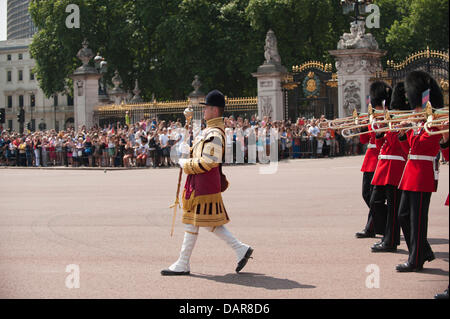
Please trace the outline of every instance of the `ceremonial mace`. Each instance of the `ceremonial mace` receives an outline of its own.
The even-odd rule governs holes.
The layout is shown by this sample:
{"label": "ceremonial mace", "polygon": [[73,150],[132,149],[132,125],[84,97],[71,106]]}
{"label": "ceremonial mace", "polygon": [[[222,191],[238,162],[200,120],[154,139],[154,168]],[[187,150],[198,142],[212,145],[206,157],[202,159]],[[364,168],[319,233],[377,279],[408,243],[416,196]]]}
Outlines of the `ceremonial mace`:
{"label": "ceremonial mace", "polygon": [[[177,206],[180,206],[179,198],[180,188],[182,176],[183,169],[184,168],[180,167],[179,172],[177,189],[175,202],[170,207],[170,208],[174,208],[174,212],[172,221],[171,234],[171,238],[173,235],[174,227],[176,218]],[[183,113],[186,119],[186,125],[188,128],[188,126],[191,121],[193,117],[194,112],[191,106],[188,106],[184,111]]]}

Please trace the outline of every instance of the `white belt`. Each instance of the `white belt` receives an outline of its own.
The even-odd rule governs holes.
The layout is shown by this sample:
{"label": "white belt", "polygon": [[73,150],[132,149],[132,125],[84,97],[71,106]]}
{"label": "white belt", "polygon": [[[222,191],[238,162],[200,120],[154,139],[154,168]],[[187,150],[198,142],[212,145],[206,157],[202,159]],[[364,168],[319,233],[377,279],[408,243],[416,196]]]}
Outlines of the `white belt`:
{"label": "white belt", "polygon": [[417,155],[409,154],[408,157],[411,160],[418,160],[431,161],[433,164],[433,168],[435,181],[439,179],[439,170],[440,169],[436,168],[436,158],[432,156],[421,155]]}
{"label": "white belt", "polygon": [[431,156],[421,155],[417,155],[409,154],[408,157],[409,159],[414,160],[420,160],[433,161],[434,163],[435,157]]}
{"label": "white belt", "polygon": [[402,156],[390,155],[379,155],[378,158],[379,159],[392,160],[396,160],[405,161],[405,160]]}
{"label": "white belt", "polygon": [[372,148],[376,148],[376,144],[371,144],[369,143],[367,147],[368,149]]}

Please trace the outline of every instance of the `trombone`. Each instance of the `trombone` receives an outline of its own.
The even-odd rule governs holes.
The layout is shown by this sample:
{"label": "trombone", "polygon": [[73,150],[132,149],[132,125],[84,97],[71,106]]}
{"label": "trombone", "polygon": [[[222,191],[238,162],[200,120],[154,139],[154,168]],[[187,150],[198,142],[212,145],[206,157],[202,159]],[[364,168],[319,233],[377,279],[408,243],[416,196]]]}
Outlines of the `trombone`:
{"label": "trombone", "polygon": [[[424,128],[428,135],[435,135],[440,134],[449,133],[448,122],[448,114],[447,116],[438,118],[431,121],[429,121],[424,124]],[[445,125],[446,121],[447,123],[447,128],[445,129],[435,131],[431,131],[431,127],[437,127]]]}
{"label": "trombone", "polygon": [[[441,134],[446,130],[440,131],[429,131],[431,126],[440,126],[445,119],[448,119],[448,108],[440,109],[433,109],[428,101],[425,111],[419,112],[411,112],[407,114],[399,115],[392,117],[390,115],[391,113],[387,112],[386,115],[385,120],[372,123],[372,128],[373,132],[377,133],[389,131],[397,131],[409,129],[415,129],[420,128],[424,126],[426,131],[431,133],[436,132],[433,134]],[[408,120],[426,120],[425,125],[417,124],[412,126],[404,127],[396,127],[392,124],[402,122]],[[375,128],[373,124],[387,124],[386,127],[379,128]],[[428,130],[426,127],[428,124]]]}
{"label": "trombone", "polygon": [[[327,128],[336,129],[345,129],[350,128],[350,129],[359,127],[359,120],[368,120],[369,122],[373,122],[373,118],[381,117],[385,115],[385,111],[381,110],[375,110],[369,105],[368,111],[370,112],[366,113],[355,114],[356,110],[354,110],[353,115],[348,117],[337,119],[319,123],[320,124],[324,123],[328,123],[328,127],[325,128],[320,125],[319,124],[319,128],[324,129],[329,129]],[[410,111],[394,111],[390,114],[399,114],[410,113]]]}
{"label": "trombone", "polygon": [[362,132],[350,133],[350,131],[355,129],[359,129],[363,127],[367,127],[370,124],[373,130],[373,123],[377,123],[376,118],[377,117],[387,113],[381,113],[383,114],[371,115],[370,114],[370,118],[369,123],[361,124],[350,125],[346,127],[340,127],[341,130],[342,128],[342,136],[345,138],[353,137],[362,135],[367,134],[373,132],[369,130]]}
{"label": "trombone", "polygon": [[368,113],[357,113],[356,109],[353,110],[352,116],[341,118],[320,123],[320,124],[324,123],[328,124],[326,128],[320,127],[322,129],[342,129],[346,128],[360,125],[360,120],[367,120],[371,121],[374,116],[383,115],[383,112],[378,110],[374,110],[370,104],[368,108]]}

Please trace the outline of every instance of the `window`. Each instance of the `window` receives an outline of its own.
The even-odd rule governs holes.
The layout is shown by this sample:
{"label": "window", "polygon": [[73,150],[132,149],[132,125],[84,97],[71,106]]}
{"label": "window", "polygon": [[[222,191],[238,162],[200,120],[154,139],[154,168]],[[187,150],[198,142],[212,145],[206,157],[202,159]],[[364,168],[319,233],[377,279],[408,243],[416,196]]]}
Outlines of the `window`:
{"label": "window", "polygon": [[11,82],[12,80],[12,71],[7,71],[7,82]]}
{"label": "window", "polygon": [[8,54],[7,57],[7,61],[11,61],[11,54]]}
{"label": "window", "polygon": [[23,70],[19,70],[18,73],[18,79],[19,81],[23,81]]}
{"label": "window", "polygon": [[21,53],[18,54],[18,59],[21,60],[23,59],[23,54]]}
{"label": "window", "polygon": [[35,76],[32,70],[30,70],[30,80],[35,80]]}
{"label": "window", "polygon": [[12,95],[8,96],[8,101],[7,99],[8,103],[7,101],[8,108],[12,108],[12,103],[13,105],[12,100],[12,96],[10,96]]}
{"label": "window", "polygon": [[57,107],[58,105],[58,95],[54,95],[54,106]]}
{"label": "window", "polygon": [[67,96],[67,104],[68,106],[72,106],[74,105],[74,101],[72,96],[68,95]]}
{"label": "window", "polygon": [[23,107],[24,105],[24,96],[23,95],[19,95],[19,107]]}
{"label": "window", "polygon": [[35,119],[31,119],[31,130],[34,131],[35,131],[36,125]]}
{"label": "window", "polygon": [[8,129],[10,130],[14,129],[13,128],[12,120],[8,120]]}
{"label": "window", "polygon": [[35,96],[34,94],[30,96],[30,105],[31,107],[35,107]]}

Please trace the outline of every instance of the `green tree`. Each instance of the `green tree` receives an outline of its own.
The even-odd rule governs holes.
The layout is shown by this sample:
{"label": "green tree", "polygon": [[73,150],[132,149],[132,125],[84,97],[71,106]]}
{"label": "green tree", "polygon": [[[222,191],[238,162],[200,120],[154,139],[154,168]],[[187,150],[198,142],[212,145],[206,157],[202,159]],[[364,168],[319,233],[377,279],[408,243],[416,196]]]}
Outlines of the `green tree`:
{"label": "green tree", "polygon": [[381,20],[388,23],[382,27],[381,37],[390,57],[399,60],[404,58],[414,52],[425,49],[428,46],[432,49],[447,51],[449,47],[449,15],[448,17],[449,4],[448,0],[403,0],[399,1],[391,0],[380,1],[381,16]]}
{"label": "green tree", "polygon": [[[340,1],[334,0],[94,0],[31,0],[30,13],[39,31],[34,37],[30,50],[36,61],[35,73],[45,94],[50,97],[53,93],[64,91],[68,76],[81,64],[76,55],[84,38],[88,39],[90,47],[95,53],[99,52],[108,62],[108,73],[106,77],[109,81],[117,68],[122,78],[124,90],[133,90],[135,78],[139,80],[143,98],[149,100],[154,92],[158,99],[184,99],[192,90],[191,84],[195,74],[199,75],[205,92],[215,87],[230,96],[256,95],[256,81],[251,75],[264,60],[264,44],[267,31],[271,29],[275,32],[282,62],[288,69],[292,66],[310,60],[334,63],[327,50],[335,49],[340,36],[349,30],[350,17],[343,15]],[[387,49],[389,58],[399,59],[428,45],[434,49],[448,49],[448,0],[376,0],[381,12],[381,28],[367,30],[375,35],[381,49]],[[64,23],[68,15],[64,10],[72,2],[80,7],[80,29],[68,29]]]}

